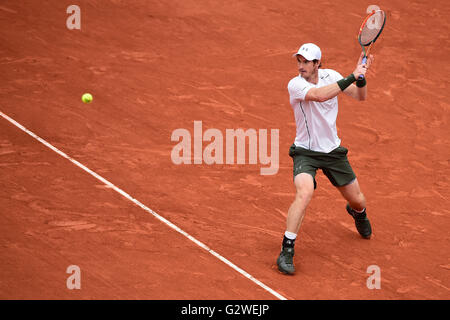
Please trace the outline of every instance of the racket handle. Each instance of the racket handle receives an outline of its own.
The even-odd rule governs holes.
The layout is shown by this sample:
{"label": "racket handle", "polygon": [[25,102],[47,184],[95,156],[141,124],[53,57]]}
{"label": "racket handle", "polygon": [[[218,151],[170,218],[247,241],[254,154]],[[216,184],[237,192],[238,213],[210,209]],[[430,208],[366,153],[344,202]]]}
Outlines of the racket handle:
{"label": "racket handle", "polygon": [[[367,56],[364,56],[362,60],[361,64],[365,64],[367,60]],[[364,75],[360,75],[358,79],[364,79]]]}

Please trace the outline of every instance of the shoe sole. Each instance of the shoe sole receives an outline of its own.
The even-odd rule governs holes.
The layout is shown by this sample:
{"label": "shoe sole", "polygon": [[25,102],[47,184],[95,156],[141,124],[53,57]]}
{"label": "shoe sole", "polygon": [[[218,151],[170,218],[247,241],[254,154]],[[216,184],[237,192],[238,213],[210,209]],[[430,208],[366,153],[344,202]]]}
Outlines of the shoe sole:
{"label": "shoe sole", "polygon": [[295,273],[295,271],[291,272],[286,271],[282,270],[279,266],[278,269],[279,273],[286,275],[294,275]]}

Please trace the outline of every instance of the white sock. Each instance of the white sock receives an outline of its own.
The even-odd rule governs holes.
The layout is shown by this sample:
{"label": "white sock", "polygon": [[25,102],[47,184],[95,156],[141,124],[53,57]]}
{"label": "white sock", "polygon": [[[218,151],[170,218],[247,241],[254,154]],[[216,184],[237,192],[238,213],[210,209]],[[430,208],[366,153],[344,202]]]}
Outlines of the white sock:
{"label": "white sock", "polygon": [[286,231],[284,235],[287,236],[285,237],[291,240],[295,240],[297,236],[297,234],[287,231]]}
{"label": "white sock", "polygon": [[359,211],[355,209],[352,210],[355,211],[357,213],[363,213],[365,209],[364,207],[361,211]]}

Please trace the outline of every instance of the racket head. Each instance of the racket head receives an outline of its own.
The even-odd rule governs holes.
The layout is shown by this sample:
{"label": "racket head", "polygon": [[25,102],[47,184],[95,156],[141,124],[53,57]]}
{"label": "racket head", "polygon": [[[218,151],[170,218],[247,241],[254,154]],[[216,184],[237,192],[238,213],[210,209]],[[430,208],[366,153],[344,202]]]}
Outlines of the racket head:
{"label": "racket head", "polygon": [[363,48],[373,43],[377,40],[381,33],[384,28],[386,20],[386,13],[382,10],[374,10],[365,18],[359,30],[358,37],[359,42]]}

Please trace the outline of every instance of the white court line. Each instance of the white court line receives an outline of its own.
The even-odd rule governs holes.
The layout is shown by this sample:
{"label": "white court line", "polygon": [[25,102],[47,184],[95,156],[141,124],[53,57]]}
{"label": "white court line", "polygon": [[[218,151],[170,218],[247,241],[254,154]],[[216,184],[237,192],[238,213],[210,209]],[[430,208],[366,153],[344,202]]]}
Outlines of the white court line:
{"label": "white court line", "polygon": [[158,214],[107,180],[77,161],[55,147],[26,128],[16,121],[0,111],[0,115],[5,119],[55,152],[61,156],[67,159],[80,168],[105,184],[147,212],[151,214],[159,220],[178,232],[215,257],[239,273],[281,300],[288,300],[286,298],[263,283],[255,278],[244,270],[234,264],[183,230],[168,220]]}

